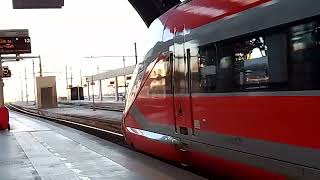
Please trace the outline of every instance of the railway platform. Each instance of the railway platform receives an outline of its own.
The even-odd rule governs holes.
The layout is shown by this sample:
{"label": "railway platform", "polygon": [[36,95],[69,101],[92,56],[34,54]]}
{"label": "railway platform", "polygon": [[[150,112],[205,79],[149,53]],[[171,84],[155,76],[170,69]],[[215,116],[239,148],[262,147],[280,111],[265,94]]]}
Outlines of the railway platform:
{"label": "railway platform", "polygon": [[70,180],[77,179],[87,180],[94,179],[100,180],[104,179],[132,179],[136,180],[149,179],[204,179],[197,175],[148,156],[102,139],[78,130],[55,123],[41,118],[37,118],[10,111],[11,131],[0,131],[0,179],[5,180],[18,179],[16,180],[42,179],[46,180],[57,179],[66,179]]}
{"label": "railway platform", "polygon": [[[58,108],[42,109],[41,108],[41,112],[45,113],[46,112],[55,114],[59,115],[63,115],[77,117],[81,117],[85,119],[99,119],[101,120],[105,119],[106,120],[117,121],[121,122],[122,114],[121,110],[116,110],[118,111],[112,110],[108,110],[95,109],[95,111],[94,111],[90,108],[88,108],[84,106],[72,105],[70,101],[70,104],[63,104],[59,104]],[[39,110],[40,111],[32,102],[30,103],[23,102],[19,102],[17,103],[12,104],[23,108],[24,108],[28,110],[35,111]]]}

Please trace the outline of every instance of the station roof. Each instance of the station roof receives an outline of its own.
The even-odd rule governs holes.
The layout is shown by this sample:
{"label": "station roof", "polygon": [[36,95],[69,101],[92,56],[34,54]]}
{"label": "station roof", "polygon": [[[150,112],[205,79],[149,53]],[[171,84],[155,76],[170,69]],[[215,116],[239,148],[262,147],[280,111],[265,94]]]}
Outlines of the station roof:
{"label": "station roof", "polygon": [[87,80],[91,81],[93,77],[93,81],[103,80],[117,77],[121,76],[125,76],[128,75],[133,74],[135,67],[135,65],[131,66],[130,66],[123,68],[107,71],[108,72],[98,74],[91,76],[86,76]]}
{"label": "station roof", "polygon": [[181,2],[180,0],[148,0],[144,1],[140,0],[128,0],[131,4],[136,10],[144,21],[147,26],[149,27],[152,22],[159,17],[168,10]]}

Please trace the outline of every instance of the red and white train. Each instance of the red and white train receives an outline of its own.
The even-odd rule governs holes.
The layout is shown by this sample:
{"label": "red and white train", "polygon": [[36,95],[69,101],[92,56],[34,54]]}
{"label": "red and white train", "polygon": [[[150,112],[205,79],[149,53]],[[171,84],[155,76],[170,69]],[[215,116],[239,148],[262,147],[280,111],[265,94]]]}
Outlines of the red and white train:
{"label": "red and white train", "polygon": [[320,111],[320,56],[320,0],[192,0],[179,3],[154,20],[149,29],[152,35],[150,48],[143,61],[136,68],[127,98],[123,119],[123,129],[127,143],[139,150],[176,162],[211,172],[214,176],[230,178],[247,179],[320,179]]}

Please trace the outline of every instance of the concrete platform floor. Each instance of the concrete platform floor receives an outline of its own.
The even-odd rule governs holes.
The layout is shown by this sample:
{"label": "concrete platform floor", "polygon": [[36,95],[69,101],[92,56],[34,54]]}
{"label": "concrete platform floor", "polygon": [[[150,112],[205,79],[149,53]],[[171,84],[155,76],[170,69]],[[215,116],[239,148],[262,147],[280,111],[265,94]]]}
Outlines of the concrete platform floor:
{"label": "concrete platform floor", "polygon": [[42,179],[46,180],[57,179],[61,180],[65,179],[100,180],[107,180],[111,179],[120,180],[128,179],[139,180],[145,179],[160,180],[182,179],[186,180],[190,179],[194,180],[203,178],[184,170],[148,156],[117,145],[96,137],[77,130],[48,121],[25,116],[11,111],[10,118],[12,130],[0,132],[0,180],[27,180],[32,179],[38,180]]}

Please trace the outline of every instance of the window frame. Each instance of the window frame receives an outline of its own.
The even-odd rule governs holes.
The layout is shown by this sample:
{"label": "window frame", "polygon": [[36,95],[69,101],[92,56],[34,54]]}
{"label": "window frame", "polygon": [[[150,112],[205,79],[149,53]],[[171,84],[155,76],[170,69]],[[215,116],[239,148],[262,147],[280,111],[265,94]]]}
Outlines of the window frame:
{"label": "window frame", "polygon": [[[318,29],[318,35],[315,36],[319,39],[317,42],[320,49],[320,20],[320,16],[317,16],[309,18],[292,22],[286,24],[255,32],[253,32],[243,35],[223,40],[202,45],[198,47],[198,66],[200,67],[201,62],[200,63],[202,57],[200,54],[202,49],[215,46],[215,47],[220,48],[221,45],[226,44],[231,44],[231,46],[237,42],[245,41],[253,37],[264,37],[264,42],[267,47],[266,53],[266,57],[268,57],[268,51],[272,44],[267,45],[266,38],[270,37],[276,34],[282,34],[286,36],[286,48],[283,53],[287,55],[285,61],[286,61],[285,68],[287,68],[286,73],[287,77],[283,77],[283,79],[287,78],[286,81],[280,82],[270,82],[266,84],[266,88],[256,89],[250,89],[252,90],[240,88],[235,90],[230,91],[204,90],[201,87],[201,78],[202,76],[199,68],[198,75],[199,73],[199,91],[195,92],[193,90],[197,88],[191,88],[191,93],[222,93],[245,92],[257,92],[280,91],[295,91],[316,90],[320,90],[320,84],[318,89],[290,89],[289,84],[290,78],[289,74],[290,60],[290,54],[289,33],[290,29],[297,26],[314,22],[318,23],[315,28],[316,32]],[[190,84],[197,84],[196,82],[190,82]],[[217,69],[220,68],[217,62]],[[194,81],[191,77],[189,81]],[[267,64],[269,64],[270,60],[269,58]],[[267,69],[268,74],[270,69]],[[233,63],[235,60],[233,58]],[[218,56],[220,56],[218,52]],[[217,79],[216,82],[217,84]]]}

